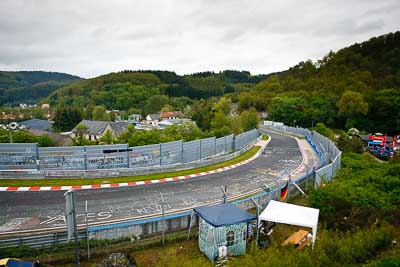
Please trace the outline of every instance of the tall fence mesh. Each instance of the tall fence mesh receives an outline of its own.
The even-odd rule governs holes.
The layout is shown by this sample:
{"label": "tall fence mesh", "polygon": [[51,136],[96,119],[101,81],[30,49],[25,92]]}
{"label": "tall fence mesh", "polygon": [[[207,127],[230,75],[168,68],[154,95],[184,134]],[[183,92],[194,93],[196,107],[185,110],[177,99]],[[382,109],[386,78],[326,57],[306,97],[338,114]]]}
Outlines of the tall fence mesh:
{"label": "tall fence mesh", "polygon": [[322,184],[330,181],[332,177],[336,175],[337,171],[340,169],[340,165],[342,152],[335,146],[334,142],[320,134],[314,131],[298,127],[293,127],[282,125],[272,125],[268,127],[281,132],[293,134],[301,136],[306,138],[306,139],[315,150],[320,158],[321,164],[320,168],[315,171],[315,186],[318,187]]}
{"label": "tall fence mesh", "polygon": [[230,135],[219,138],[212,137],[188,142],[183,142],[182,140],[165,143],[144,146],[130,147],[126,144],[85,146],[57,147],[50,147],[40,148],[35,144],[0,144],[0,172],[15,171],[34,170],[38,173],[50,176],[57,176],[86,175],[86,172],[92,172],[98,170],[133,169],[137,167],[165,166],[183,163],[188,163],[213,158],[249,148],[251,144],[255,143],[259,135],[259,131],[256,129],[234,136]]}

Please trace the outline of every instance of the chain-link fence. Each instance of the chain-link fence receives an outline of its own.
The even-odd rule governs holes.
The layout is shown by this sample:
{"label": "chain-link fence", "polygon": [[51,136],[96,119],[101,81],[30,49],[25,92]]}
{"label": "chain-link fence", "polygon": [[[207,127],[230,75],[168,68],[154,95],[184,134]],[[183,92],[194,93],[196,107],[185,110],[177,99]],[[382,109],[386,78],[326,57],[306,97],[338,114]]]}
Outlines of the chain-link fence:
{"label": "chain-link fence", "polygon": [[66,175],[68,170],[69,175],[85,175],[94,171],[124,169],[133,169],[139,167],[164,166],[193,162],[213,158],[249,148],[253,144],[254,144],[259,136],[259,131],[255,129],[235,136],[231,135],[219,138],[212,137],[188,142],[183,142],[182,140],[165,143],[134,147],[130,147],[126,144],[85,146],[39,148],[36,144],[0,144],[0,173],[12,172],[13,176],[18,176],[19,171],[33,170],[40,174],[47,176],[61,176]]}

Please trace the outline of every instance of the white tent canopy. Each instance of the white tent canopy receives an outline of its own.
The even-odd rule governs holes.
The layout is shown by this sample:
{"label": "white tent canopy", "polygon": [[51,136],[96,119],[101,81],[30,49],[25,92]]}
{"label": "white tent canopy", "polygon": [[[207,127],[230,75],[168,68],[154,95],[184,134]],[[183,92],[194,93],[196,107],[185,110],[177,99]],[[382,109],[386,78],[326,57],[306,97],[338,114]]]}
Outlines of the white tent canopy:
{"label": "white tent canopy", "polygon": [[310,208],[302,206],[290,204],[282,202],[271,200],[263,212],[259,216],[259,221],[268,221],[293,225],[295,225],[312,228],[312,233],[313,235],[312,240],[312,244],[314,245],[316,237],[319,213],[319,209]]}

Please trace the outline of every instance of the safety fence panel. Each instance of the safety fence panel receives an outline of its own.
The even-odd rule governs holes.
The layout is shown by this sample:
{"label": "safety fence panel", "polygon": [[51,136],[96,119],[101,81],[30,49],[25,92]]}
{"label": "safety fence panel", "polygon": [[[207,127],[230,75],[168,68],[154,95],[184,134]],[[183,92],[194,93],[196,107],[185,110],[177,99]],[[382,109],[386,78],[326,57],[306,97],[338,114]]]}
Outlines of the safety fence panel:
{"label": "safety fence panel", "polygon": [[37,144],[33,143],[27,143],[25,144],[0,144],[0,169],[3,170],[29,169],[37,169],[37,161],[38,157],[37,152]]}
{"label": "safety fence panel", "polygon": [[200,140],[193,140],[195,141],[184,142],[183,145],[183,163],[193,162],[199,160],[200,160]]}
{"label": "safety fence panel", "polygon": [[40,167],[41,170],[54,170],[58,169],[67,170],[85,170],[86,168],[85,151],[85,147],[71,146],[69,147],[47,147],[39,149]]}
{"label": "safety fence panel", "polygon": [[[33,169],[38,170],[47,175],[53,175],[56,170],[59,175],[63,171],[79,171],[81,175],[85,175],[83,171],[106,170],[124,168],[145,167],[176,164],[181,163],[187,163],[223,155],[248,148],[255,143],[259,135],[259,131],[255,129],[235,136],[231,135],[223,137],[217,139],[213,137],[188,142],[176,141],[167,143],[133,147],[129,147],[128,144],[105,145],[58,147],[37,148],[37,144],[0,144],[0,170],[19,170],[25,169],[29,170]],[[68,174],[63,172],[64,175]]]}
{"label": "safety fence panel", "polygon": [[235,144],[234,139],[234,135],[232,134],[233,135],[225,136],[226,142],[226,149],[225,149],[227,153],[230,153],[234,151],[234,146]]}
{"label": "safety fence panel", "polygon": [[169,165],[176,164],[182,162],[183,152],[183,144],[182,140],[178,140],[180,141],[175,141],[161,144],[161,165]]}
{"label": "safety fence panel", "polygon": [[257,129],[253,129],[253,130],[248,131],[240,134],[235,137],[235,150],[237,151],[248,147],[253,144],[259,135],[259,131]]}
{"label": "safety fence panel", "polygon": [[215,153],[216,138],[214,137],[209,137],[211,138],[201,139],[200,142],[200,159],[204,159],[211,158]]}
{"label": "safety fence panel", "polygon": [[161,165],[160,148],[160,144],[155,144],[153,145],[141,146],[135,147],[131,147],[129,153],[129,157],[130,167],[144,167]]}
{"label": "safety fence panel", "polygon": [[117,145],[105,145],[87,146],[85,147],[86,155],[86,165],[88,170],[109,169],[124,168],[128,167],[128,144],[119,144]]}
{"label": "safety fence panel", "polygon": [[226,141],[226,137],[220,137],[222,138],[217,138],[215,141],[215,154],[218,155],[222,155],[226,153],[226,146],[227,148]]}

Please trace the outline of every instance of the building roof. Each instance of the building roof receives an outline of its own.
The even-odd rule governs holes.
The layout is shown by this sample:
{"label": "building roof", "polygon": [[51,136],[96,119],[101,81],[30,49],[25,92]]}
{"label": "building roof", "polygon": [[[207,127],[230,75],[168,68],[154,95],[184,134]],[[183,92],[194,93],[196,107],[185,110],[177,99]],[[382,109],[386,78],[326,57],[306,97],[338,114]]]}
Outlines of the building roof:
{"label": "building roof", "polygon": [[158,114],[150,114],[146,115],[149,116],[151,120],[155,121],[153,120],[159,120],[160,119],[160,115]]}
{"label": "building roof", "polygon": [[208,206],[196,208],[195,207],[194,211],[209,224],[215,227],[225,226],[247,222],[253,220],[257,218],[256,216],[246,212],[239,208],[235,205],[231,203],[226,203],[213,206]]}
{"label": "building roof", "polygon": [[123,132],[127,130],[130,123],[126,122],[110,122],[109,124],[114,134],[114,135],[118,136]]}
{"label": "building roof", "polygon": [[130,117],[141,117],[141,114],[132,114],[128,115],[128,119]]}
{"label": "building roof", "polygon": [[122,132],[127,130],[127,129],[130,124],[127,122],[117,122],[99,121],[83,120],[71,131],[74,133],[78,132],[77,126],[81,125],[85,125],[87,128],[86,134],[96,135],[100,135],[103,134],[107,127],[109,125],[112,130],[114,135],[119,136]]}
{"label": "building roof", "polygon": [[20,124],[24,126],[24,127],[28,129],[32,129],[44,131],[53,131],[53,126],[54,122],[45,120],[37,119],[32,119],[18,123]]}
{"label": "building roof", "polygon": [[87,127],[86,133],[89,134],[95,135],[99,135],[103,133],[109,123],[110,122],[102,121],[83,120],[72,130],[73,133],[78,132],[77,126],[78,127],[79,125],[83,125]]}
{"label": "building roof", "polygon": [[161,112],[160,114],[160,118],[164,118],[177,117],[183,117],[183,113],[180,111],[167,111],[165,112]]}

